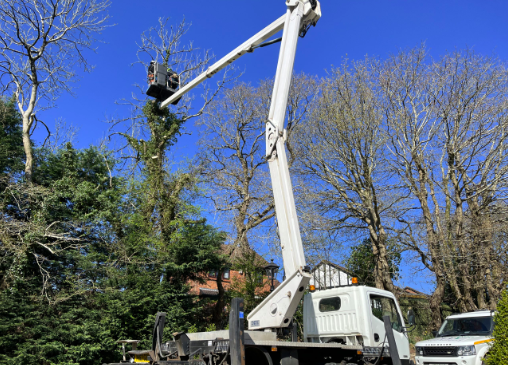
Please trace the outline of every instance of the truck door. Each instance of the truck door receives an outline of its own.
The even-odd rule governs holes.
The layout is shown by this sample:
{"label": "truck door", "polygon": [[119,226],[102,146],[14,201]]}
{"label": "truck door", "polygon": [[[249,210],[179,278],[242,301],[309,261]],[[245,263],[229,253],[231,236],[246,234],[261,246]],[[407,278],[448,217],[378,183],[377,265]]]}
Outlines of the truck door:
{"label": "truck door", "polygon": [[[371,311],[371,321],[374,339],[374,346],[381,346],[385,337],[385,331],[384,327],[383,316],[389,315],[391,323],[400,358],[403,360],[409,359],[409,345],[408,340],[404,331],[404,325],[399,311],[394,299],[375,293],[370,293],[369,296]],[[385,346],[389,345],[387,339],[385,342]]]}

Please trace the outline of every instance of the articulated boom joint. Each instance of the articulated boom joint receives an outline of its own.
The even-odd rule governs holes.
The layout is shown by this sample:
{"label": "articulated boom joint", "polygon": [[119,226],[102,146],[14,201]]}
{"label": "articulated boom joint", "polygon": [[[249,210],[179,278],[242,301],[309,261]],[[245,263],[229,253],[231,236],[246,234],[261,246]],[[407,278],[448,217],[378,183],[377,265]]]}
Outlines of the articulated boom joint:
{"label": "articulated boom joint", "polygon": [[269,120],[267,120],[266,125],[266,158],[269,162],[277,158],[277,142],[280,137],[286,140],[286,130],[281,130]]}

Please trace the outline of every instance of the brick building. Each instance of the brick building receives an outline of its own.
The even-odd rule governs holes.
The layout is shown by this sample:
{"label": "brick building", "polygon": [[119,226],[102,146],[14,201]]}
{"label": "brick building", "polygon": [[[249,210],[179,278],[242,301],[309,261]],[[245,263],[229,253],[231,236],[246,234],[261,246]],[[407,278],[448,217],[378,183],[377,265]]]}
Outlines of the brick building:
{"label": "brick building", "polygon": [[[254,265],[249,265],[256,268],[256,278],[259,282],[259,288],[255,290],[260,293],[269,292],[272,278],[268,276],[264,269],[268,262],[253,250],[245,251],[231,245],[222,245],[221,249],[229,264],[229,268],[224,269],[219,273],[217,270],[202,274],[203,282],[197,281],[190,281],[191,286],[190,293],[204,297],[209,297],[214,298],[218,296],[218,291],[217,280],[220,280],[225,291],[229,291],[232,285],[239,285],[246,280],[245,272],[237,268],[243,266],[242,262],[246,260],[251,260]],[[274,278],[274,287],[278,286],[279,282]]]}

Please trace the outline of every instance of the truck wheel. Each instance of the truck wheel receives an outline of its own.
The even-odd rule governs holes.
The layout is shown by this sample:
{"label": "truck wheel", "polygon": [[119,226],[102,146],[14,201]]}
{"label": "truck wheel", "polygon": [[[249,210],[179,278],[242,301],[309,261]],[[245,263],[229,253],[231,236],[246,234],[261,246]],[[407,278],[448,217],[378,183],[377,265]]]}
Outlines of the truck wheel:
{"label": "truck wheel", "polygon": [[261,347],[245,347],[245,355],[246,365],[273,365],[271,357],[267,350]]}

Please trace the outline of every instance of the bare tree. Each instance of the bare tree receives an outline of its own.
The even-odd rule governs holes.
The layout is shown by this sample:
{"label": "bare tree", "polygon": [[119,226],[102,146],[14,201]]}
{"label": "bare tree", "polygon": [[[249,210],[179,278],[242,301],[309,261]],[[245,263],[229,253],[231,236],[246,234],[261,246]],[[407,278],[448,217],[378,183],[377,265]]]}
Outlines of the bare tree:
{"label": "bare tree", "polygon": [[73,144],[75,143],[79,129],[75,126],[66,122],[63,118],[56,119],[54,132],[49,136],[47,145],[45,142],[45,144],[50,151],[54,153],[59,149],[63,148],[69,142]]}
{"label": "bare tree", "polygon": [[[255,232],[275,217],[273,194],[270,187],[270,180],[265,157],[265,125],[269,109],[273,82],[269,80],[262,82],[258,89],[241,83],[224,91],[224,96],[214,101],[197,124],[201,128],[202,136],[199,143],[200,147],[201,175],[215,209],[223,218],[230,231],[229,237],[233,247],[227,251],[230,258],[237,255],[248,257],[252,254],[252,239],[256,245],[260,243],[259,237],[253,237]],[[292,130],[307,116],[316,91],[314,78],[304,75],[294,76],[290,91],[287,112],[288,117],[287,128],[288,141],[291,141]],[[217,282],[219,291],[219,297],[214,315],[218,323],[223,306],[223,290],[219,273]],[[290,165],[297,156],[288,142]]]}
{"label": "bare tree", "polygon": [[470,51],[445,56],[435,67],[435,74],[446,75],[447,79],[443,100],[439,103],[438,116],[444,131],[440,136],[442,171],[440,185],[446,197],[448,211],[450,203],[454,212],[453,231],[448,233],[450,238],[455,239],[460,259],[457,261],[462,283],[462,295],[456,294],[459,304],[470,310],[490,308],[495,309],[503,285],[503,267],[499,265],[493,243],[495,221],[492,216],[501,206],[496,204],[500,199],[506,199],[508,172],[508,102],[506,98],[508,94],[508,70],[495,59],[476,55]]}
{"label": "bare tree", "polygon": [[23,143],[26,155],[25,174],[27,180],[31,182],[33,165],[31,134],[40,120],[37,116],[38,111],[53,107],[58,96],[64,92],[71,92],[70,82],[76,79],[75,67],[78,63],[87,72],[93,68],[87,61],[84,51],[92,49],[96,35],[105,29],[108,17],[105,12],[110,4],[110,0],[60,0],[54,1],[32,0],[3,0],[0,4],[0,83],[4,92],[14,93],[23,119]]}
{"label": "bare tree", "polygon": [[[440,309],[446,285],[451,287],[458,309],[464,311],[487,307],[486,298],[490,297],[489,308],[495,308],[500,288],[506,276],[506,269],[500,267],[493,255],[492,221],[495,204],[505,198],[507,165],[506,142],[507,122],[506,109],[507,71],[496,59],[480,57],[469,51],[452,53],[435,62],[428,62],[424,47],[394,56],[386,62],[379,77],[385,99],[390,146],[394,156],[394,169],[416,199],[422,215],[420,219],[410,221],[410,217],[401,217],[400,221],[408,228],[402,232],[404,240],[420,257],[423,264],[436,275],[436,288],[430,301],[433,312],[433,324],[436,328],[441,322]],[[420,240],[413,234],[417,225],[424,226],[425,236]]]}
{"label": "bare tree", "polygon": [[[270,105],[272,81],[267,79],[257,88],[242,84],[225,91],[225,95],[212,104],[198,124],[202,128],[202,137],[200,141],[203,170],[202,175],[210,190],[210,196],[217,212],[225,213],[232,224],[233,229],[232,240],[237,247],[249,248],[248,233],[257,227],[275,216],[273,196],[270,186],[270,180],[265,157],[265,140],[264,129]],[[316,82],[314,78],[301,74],[293,77],[287,108],[287,135],[290,164],[296,157],[292,142],[292,131],[307,117],[316,93]]]}
{"label": "bare tree", "polygon": [[209,188],[209,195],[217,212],[231,219],[233,231],[232,238],[234,245],[246,249],[250,248],[247,233],[274,216],[274,204],[269,184],[269,178],[264,155],[264,124],[267,113],[267,108],[260,94],[260,90],[244,84],[240,84],[230,89],[224,91],[224,96],[212,104],[203,117],[198,121],[197,125],[202,128],[202,137],[200,141],[201,152],[200,157],[203,166],[202,175],[205,182]]}
{"label": "bare tree", "polygon": [[[441,322],[440,307],[445,293],[446,281],[445,265],[440,258],[444,258],[440,253],[439,237],[440,233],[434,226],[434,218],[432,204],[427,198],[434,190],[434,186],[426,170],[425,157],[432,161],[436,159],[435,152],[430,143],[435,140],[436,131],[435,120],[431,117],[434,113],[435,104],[426,99],[426,89],[431,88],[430,94],[438,94],[443,85],[436,82],[430,82],[430,77],[424,63],[425,57],[425,49],[421,48],[407,53],[402,52],[398,55],[388,60],[385,65],[386,72],[380,72],[380,80],[384,93],[388,129],[391,136],[390,145],[395,156],[394,170],[398,172],[399,176],[418,200],[423,217],[399,217],[400,221],[407,226],[407,230],[401,232],[404,242],[419,254],[425,267],[434,273],[436,278],[436,287],[431,299],[432,316],[433,326],[438,327]],[[416,228],[418,223],[423,221],[424,233],[421,237],[417,235],[420,231]],[[405,142],[399,142],[398,138]]]}
{"label": "bare tree", "polygon": [[383,129],[383,115],[378,96],[379,89],[372,71],[372,60],[350,64],[345,63],[343,67],[332,70],[331,75],[320,84],[321,95],[311,118],[301,125],[294,135],[298,140],[297,146],[301,160],[299,168],[305,179],[308,189],[306,198],[316,213],[320,227],[329,236],[340,232],[344,235],[347,230],[368,233],[377,262],[375,275],[376,287],[395,292],[391,278],[386,246],[390,227],[387,225],[393,215],[404,214],[400,204],[404,197],[400,188],[394,181],[386,160],[386,139]]}
{"label": "bare tree", "polygon": [[[157,27],[153,27],[142,33],[137,52],[138,60],[135,64],[140,64],[144,66],[146,71],[150,61],[154,60],[177,73],[180,79],[180,87],[184,86],[187,82],[191,81],[198,75],[205,71],[215,57],[210,51],[206,50],[203,51],[193,45],[192,41],[184,44],[185,36],[192,24],[186,22],[185,17],[178,25],[168,25],[169,18],[159,18]],[[188,94],[184,95],[176,107],[172,112],[180,119],[184,122],[192,118],[199,117],[208,105],[219,93],[222,88],[237,77],[232,66],[228,66],[223,72],[221,80],[219,77],[215,87],[210,87],[205,84],[201,96],[203,101],[198,108],[193,108],[191,102],[193,97]]]}

